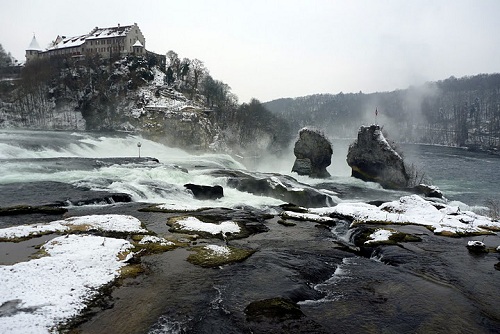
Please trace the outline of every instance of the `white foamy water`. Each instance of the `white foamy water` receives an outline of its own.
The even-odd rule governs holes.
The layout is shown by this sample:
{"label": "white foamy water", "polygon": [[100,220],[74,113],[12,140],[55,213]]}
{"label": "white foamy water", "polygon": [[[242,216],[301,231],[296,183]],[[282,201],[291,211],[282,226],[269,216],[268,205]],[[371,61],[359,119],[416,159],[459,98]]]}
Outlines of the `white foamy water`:
{"label": "white foamy water", "polygon": [[[3,161],[0,165],[0,184],[20,182],[53,181],[67,183],[92,189],[131,194],[133,200],[155,203],[165,203],[173,208],[230,207],[249,205],[258,207],[274,205],[278,205],[284,202],[269,197],[257,196],[226,187],[226,178],[210,176],[208,172],[215,169],[245,169],[244,166],[226,154],[208,154],[196,155],[133,135],[111,136],[102,136],[84,133],[48,132],[26,131],[1,131],[0,136],[0,157]],[[96,168],[80,168],[77,162],[64,160],[63,158],[99,158],[139,157],[138,143],[140,143],[140,157],[155,157],[161,163],[118,164]],[[204,185],[220,185],[224,187],[224,197],[218,200],[210,201],[197,200],[183,187],[187,182]]]}
{"label": "white foamy water", "polygon": [[[257,207],[280,204],[279,200],[249,194],[227,187],[225,178],[208,175],[212,169],[246,170],[245,166],[227,154],[204,154],[196,155],[130,134],[105,134],[46,131],[12,130],[0,130],[0,184],[36,181],[58,181],[97,189],[130,194],[134,201],[143,201],[188,207],[253,205]],[[460,201],[475,206],[484,206],[487,199],[498,199],[500,160],[497,156],[489,156],[483,153],[475,153],[453,148],[411,145],[404,147],[410,162],[415,161],[434,184],[441,188],[448,199]],[[331,165],[328,169],[332,176],[328,179],[313,179],[290,172],[294,160],[292,148],[284,157],[261,157],[250,165],[255,171],[280,173],[291,176],[301,183],[307,184],[335,197],[339,188],[344,194],[343,199],[350,201],[363,201],[381,199],[395,199],[405,194],[383,189],[377,184],[363,181],[350,177],[350,170],[345,161],[349,140],[333,141],[334,149]],[[141,157],[152,157],[159,160],[161,164],[111,165],[84,169],[61,158],[98,158],[139,157],[139,144]],[[183,187],[187,182],[205,185],[220,185],[224,187],[225,197],[217,201],[195,201]],[[175,165],[187,169],[187,174]],[[329,188],[325,182],[335,185]]]}

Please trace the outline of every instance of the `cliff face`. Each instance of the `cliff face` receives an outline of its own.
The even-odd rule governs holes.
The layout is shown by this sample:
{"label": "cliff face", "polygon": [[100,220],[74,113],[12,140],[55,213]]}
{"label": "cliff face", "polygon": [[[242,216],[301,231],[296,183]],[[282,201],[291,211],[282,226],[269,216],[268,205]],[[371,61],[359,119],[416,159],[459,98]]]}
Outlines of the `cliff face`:
{"label": "cliff face", "polygon": [[28,65],[23,70],[21,79],[6,88],[0,95],[0,126],[22,128],[99,131],[119,130],[132,131],[167,144],[188,149],[215,150],[220,148],[220,128],[210,120],[210,109],[205,107],[203,98],[198,94],[189,94],[190,98],[171,85],[167,85],[164,73],[153,57],[127,57],[107,62],[99,59],[71,60],[45,60],[41,63]]}

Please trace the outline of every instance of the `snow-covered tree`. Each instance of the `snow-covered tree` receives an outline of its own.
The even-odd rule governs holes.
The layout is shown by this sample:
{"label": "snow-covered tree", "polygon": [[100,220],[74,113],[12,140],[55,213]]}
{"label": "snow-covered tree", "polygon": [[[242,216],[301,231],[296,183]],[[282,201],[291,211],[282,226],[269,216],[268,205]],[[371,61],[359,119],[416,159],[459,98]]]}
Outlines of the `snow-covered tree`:
{"label": "snow-covered tree", "polygon": [[12,56],[11,54],[6,52],[1,44],[0,45],[0,67],[4,67],[13,65],[14,61]]}

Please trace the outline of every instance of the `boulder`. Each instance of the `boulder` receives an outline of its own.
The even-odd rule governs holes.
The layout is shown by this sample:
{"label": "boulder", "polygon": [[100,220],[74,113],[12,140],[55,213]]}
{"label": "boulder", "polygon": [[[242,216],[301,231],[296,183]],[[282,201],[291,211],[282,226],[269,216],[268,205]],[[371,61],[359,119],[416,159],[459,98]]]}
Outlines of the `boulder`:
{"label": "boulder", "polygon": [[198,185],[189,183],[190,184],[185,184],[184,187],[191,191],[193,194],[195,198],[203,200],[210,199],[208,200],[213,200],[218,199],[223,197],[223,189],[222,187],[218,185],[214,186]]}
{"label": "boulder", "polygon": [[444,196],[440,189],[436,186],[429,185],[423,184],[419,184],[412,188],[415,193],[424,195],[426,197],[442,199],[444,199]]}
{"label": "boulder", "polygon": [[299,131],[299,139],[296,141],[294,149],[294,154],[296,158],[292,171],[297,173],[300,175],[306,175],[318,178],[325,178],[330,176],[326,169],[331,163],[331,157],[333,152],[330,141],[326,137],[326,136],[317,130],[306,128],[304,128]]}
{"label": "boulder", "polygon": [[359,129],[357,140],[350,145],[347,156],[347,163],[352,169],[352,176],[367,181],[377,182],[385,188],[396,189],[402,189],[407,187],[410,181],[410,177],[405,168],[403,159],[387,141],[382,133],[380,126],[375,125],[363,126]]}
{"label": "boulder", "polygon": [[474,240],[470,240],[472,241],[468,241],[467,246],[466,246],[469,251],[469,252],[479,254],[488,252],[484,243],[485,242]]}

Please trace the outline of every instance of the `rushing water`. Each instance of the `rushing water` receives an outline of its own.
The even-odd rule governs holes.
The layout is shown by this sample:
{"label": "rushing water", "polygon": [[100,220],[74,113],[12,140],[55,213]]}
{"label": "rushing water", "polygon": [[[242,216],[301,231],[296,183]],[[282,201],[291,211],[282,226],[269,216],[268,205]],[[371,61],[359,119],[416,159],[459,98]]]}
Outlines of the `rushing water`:
{"label": "rushing water", "polygon": [[[400,229],[421,236],[422,242],[381,248],[369,258],[356,256],[334,245],[346,242],[347,225],[338,225],[332,229],[317,227],[314,223],[304,222],[292,228],[276,224],[276,219],[269,223],[269,232],[256,234],[244,239],[231,241],[231,245],[259,249],[256,253],[242,263],[209,270],[194,266],[184,261],[189,251],[182,249],[142,258],[150,273],[114,291],[114,307],[101,312],[90,321],[80,326],[83,333],[257,333],[278,332],[341,333],[446,333],[495,332],[500,324],[500,300],[497,295],[499,276],[492,266],[499,260],[493,256],[471,257],[464,248],[465,240],[437,237],[423,227],[406,226]],[[293,155],[277,160],[272,158],[246,161],[248,168],[228,155],[218,154],[193,155],[129,134],[99,134],[37,131],[1,130],[0,135],[0,190],[0,207],[22,203],[20,188],[31,182],[48,185],[58,182],[99,191],[122,192],[130,195],[135,203],[125,205],[86,206],[72,209],[72,214],[109,213],[133,214],[146,224],[147,228],[159,234],[168,233],[164,215],[136,211],[144,203],[169,203],[172,207],[192,209],[200,207],[253,208],[272,208],[283,202],[273,198],[253,195],[226,186],[226,178],[208,171],[223,169],[289,174],[301,182],[331,194],[330,188],[342,193],[337,200],[358,201],[398,198],[406,193],[384,190],[378,185],[353,179],[345,160],[350,140],[335,140],[329,180],[312,180],[289,172],[293,163]],[[419,168],[451,200],[481,207],[489,199],[500,200],[500,157],[454,148],[404,144],[405,157]],[[298,302],[306,319],[288,320],[280,324],[246,323],[243,311],[251,301],[280,296]],[[225,196],[217,201],[197,201],[184,190],[184,183],[223,185]],[[110,163],[106,158],[135,157],[140,155],[158,159],[161,163]],[[49,196],[41,189],[34,189],[30,199],[42,202]],[[25,223],[21,218],[17,223],[0,216],[0,226]],[[498,243],[498,236],[484,237],[485,242]]]}
{"label": "rushing water", "polygon": [[[168,193],[156,193],[150,183],[160,184],[164,181],[179,187],[188,182],[204,184],[222,183],[225,181],[207,175],[206,169],[246,169],[246,167],[228,155],[214,154],[192,155],[178,149],[172,148],[132,135],[109,135],[82,133],[11,130],[1,130],[0,135],[0,184],[33,181],[58,181],[87,186],[97,189],[130,192],[136,201],[163,202]],[[479,152],[471,152],[459,148],[419,145],[404,145],[403,148],[407,161],[414,164],[426,180],[439,187],[448,199],[460,201],[473,206],[480,206],[490,199],[499,200],[500,178],[500,156]],[[362,182],[349,176],[350,170],[345,161],[350,140],[334,140],[333,144],[334,152],[331,165],[328,169],[332,176],[330,181],[343,184],[384,191],[376,184]],[[126,166],[114,165],[83,170],[78,161],[72,166],[66,161],[56,159],[61,157],[88,158],[135,157],[139,155],[157,158],[163,164],[152,166]],[[286,158],[261,160],[254,164],[255,170],[288,174],[293,164],[293,157],[291,152]],[[246,193],[237,193],[242,203],[253,205],[275,204],[276,201],[254,197],[248,198]],[[317,181],[291,174],[302,182],[314,185]],[[191,170],[188,175],[174,166],[180,166]],[[175,200],[177,193],[171,199]],[[183,197],[179,202],[185,202]]]}

